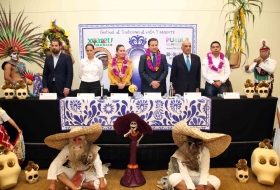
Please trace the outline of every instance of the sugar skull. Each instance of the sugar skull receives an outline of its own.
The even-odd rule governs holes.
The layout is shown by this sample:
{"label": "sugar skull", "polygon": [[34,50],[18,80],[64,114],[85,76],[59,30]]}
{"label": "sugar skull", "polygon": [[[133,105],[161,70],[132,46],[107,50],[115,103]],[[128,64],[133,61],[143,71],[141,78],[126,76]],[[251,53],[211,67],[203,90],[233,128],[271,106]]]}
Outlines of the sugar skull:
{"label": "sugar skull", "polygon": [[28,161],[28,163],[26,167],[25,166],[25,171],[26,181],[31,184],[33,184],[37,182],[39,177],[38,170],[39,170],[39,166],[32,161]]}
{"label": "sugar skull", "polygon": [[254,89],[254,85],[251,79],[247,79],[245,83],[244,84],[244,92],[247,98],[253,98],[255,92]]}
{"label": "sugar skull", "polygon": [[18,89],[16,91],[16,95],[18,99],[26,99],[28,95],[27,90],[26,88],[21,89],[23,88]]}
{"label": "sugar skull", "polygon": [[15,153],[9,151],[5,146],[1,145],[0,146],[0,189],[5,190],[3,189],[8,189],[12,187],[16,186],[18,178],[20,174],[21,169],[19,165],[17,157],[15,154]]}
{"label": "sugar skull", "polygon": [[266,83],[266,81],[262,80],[258,85],[258,93],[261,99],[262,98],[267,98],[269,91],[269,85],[270,84]]}
{"label": "sugar skull", "polygon": [[15,95],[15,90],[13,89],[5,89],[4,91],[3,89],[4,98],[7,99],[13,99],[13,98]]}
{"label": "sugar skull", "polygon": [[272,148],[273,147],[268,145],[270,144],[260,143],[260,147],[256,148],[253,152],[251,158],[251,167],[253,172],[257,177],[258,182],[262,184],[269,185],[273,185],[275,180],[280,173],[279,160],[279,158],[277,154]]}
{"label": "sugar skull", "polygon": [[31,169],[31,171],[27,171],[27,170],[25,171],[26,181],[31,184],[35,183],[37,182],[39,177],[38,170]]}
{"label": "sugar skull", "polygon": [[246,183],[249,178],[248,170],[247,161],[244,159],[240,159],[236,165],[237,169],[236,167],[236,178],[237,178],[239,182],[244,183]]}

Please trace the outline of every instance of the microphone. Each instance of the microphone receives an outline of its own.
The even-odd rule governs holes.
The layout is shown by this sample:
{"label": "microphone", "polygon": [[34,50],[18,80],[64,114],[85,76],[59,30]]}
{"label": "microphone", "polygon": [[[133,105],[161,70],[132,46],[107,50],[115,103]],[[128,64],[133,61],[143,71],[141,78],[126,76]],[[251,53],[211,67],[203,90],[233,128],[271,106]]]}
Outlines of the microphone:
{"label": "microphone", "polygon": [[103,92],[104,86],[105,85],[101,84],[101,99],[103,99]]}

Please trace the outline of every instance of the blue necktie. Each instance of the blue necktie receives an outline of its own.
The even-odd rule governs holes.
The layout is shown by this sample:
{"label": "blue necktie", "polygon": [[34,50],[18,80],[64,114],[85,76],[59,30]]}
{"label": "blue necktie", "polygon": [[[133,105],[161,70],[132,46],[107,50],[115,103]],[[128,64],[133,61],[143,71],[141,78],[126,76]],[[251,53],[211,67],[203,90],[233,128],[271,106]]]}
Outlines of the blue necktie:
{"label": "blue necktie", "polygon": [[189,56],[186,56],[186,63],[188,70],[189,72],[191,67],[191,66],[189,58]]}
{"label": "blue necktie", "polygon": [[152,63],[155,68],[156,65],[156,54],[153,54],[153,58]]}

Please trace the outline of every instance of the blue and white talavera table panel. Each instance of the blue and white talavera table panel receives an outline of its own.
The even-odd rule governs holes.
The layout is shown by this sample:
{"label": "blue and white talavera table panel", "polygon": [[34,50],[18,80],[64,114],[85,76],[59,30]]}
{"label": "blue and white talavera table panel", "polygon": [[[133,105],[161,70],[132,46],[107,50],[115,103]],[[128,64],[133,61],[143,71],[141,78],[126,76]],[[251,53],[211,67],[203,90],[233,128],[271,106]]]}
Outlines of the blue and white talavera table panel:
{"label": "blue and white talavera table panel", "polygon": [[85,127],[97,122],[101,123],[103,130],[113,130],[113,122],[119,117],[131,112],[133,112],[137,114],[144,120],[155,130],[172,130],[172,128],[178,121],[185,120],[190,127],[198,127],[204,130],[210,130],[211,110],[211,99],[202,96],[200,99],[194,99],[190,100],[184,99],[168,99],[150,100],[140,99],[120,100],[84,99],[70,98],[60,99],[61,127],[63,131],[68,130],[76,126]]}

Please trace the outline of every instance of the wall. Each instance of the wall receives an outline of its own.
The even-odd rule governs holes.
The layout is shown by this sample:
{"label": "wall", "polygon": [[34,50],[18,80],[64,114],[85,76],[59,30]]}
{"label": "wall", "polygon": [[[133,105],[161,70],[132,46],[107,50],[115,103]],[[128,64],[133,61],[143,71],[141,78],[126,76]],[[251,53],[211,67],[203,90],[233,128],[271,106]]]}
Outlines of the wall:
{"label": "wall", "polygon": [[[193,1],[189,0],[178,0],[174,1],[166,0],[143,0],[139,1],[127,0],[61,0],[57,1],[51,0],[47,1],[37,0],[8,0],[0,2],[7,12],[8,12],[10,2],[12,13],[12,20],[14,20],[19,12],[24,9],[25,10],[26,22],[33,22],[32,26],[40,25],[42,27],[36,30],[35,33],[42,32],[49,28],[49,22],[56,19],[57,25],[70,32],[69,40],[70,40],[75,60],[74,71],[73,89],[79,88],[78,67],[79,63],[78,56],[78,24],[95,24],[118,23],[165,23],[194,24],[198,24],[198,55],[203,59],[208,51],[210,43],[215,40],[220,41],[224,50],[225,46],[225,36],[223,35],[224,19],[225,13],[227,9],[221,13],[221,9],[225,1],[219,0],[197,0]],[[280,41],[280,25],[279,21],[280,15],[279,9],[280,5],[280,0],[266,0],[264,3],[263,13],[259,16],[254,8],[255,22],[254,27],[251,21],[247,26],[248,34],[248,41],[250,48],[250,55],[249,62],[258,57],[261,39],[266,38],[271,49],[272,58],[280,62],[280,54],[278,54]],[[231,73],[230,79],[233,85],[233,90],[243,95],[243,84],[247,78],[253,79],[253,74],[249,74],[245,73],[243,67],[235,70]],[[280,69],[276,68],[275,79],[273,96],[280,96],[279,80],[280,76]],[[35,72],[43,72],[37,65],[27,64],[28,70]],[[200,86],[204,87],[205,82],[203,79]],[[0,84],[3,84],[3,77],[0,77]]]}

